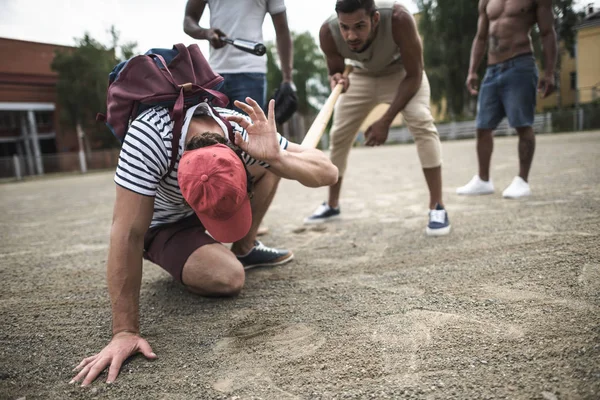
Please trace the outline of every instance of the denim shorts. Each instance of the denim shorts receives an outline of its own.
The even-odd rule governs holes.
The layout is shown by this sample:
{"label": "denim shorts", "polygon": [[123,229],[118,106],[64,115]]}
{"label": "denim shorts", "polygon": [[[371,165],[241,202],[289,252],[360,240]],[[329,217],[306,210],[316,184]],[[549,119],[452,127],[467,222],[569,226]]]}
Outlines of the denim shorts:
{"label": "denim shorts", "polygon": [[509,125],[514,128],[533,126],[537,97],[538,71],[533,54],[523,54],[503,62],[488,66],[479,93],[476,123],[478,129],[495,129],[504,117],[508,118]]}
{"label": "denim shorts", "polygon": [[266,74],[262,73],[222,73],[221,75],[224,79],[224,84],[219,90],[229,98],[230,102],[228,107],[240,112],[242,111],[232,104],[236,100],[244,102],[246,97],[250,97],[254,100],[264,109],[266,101]]}

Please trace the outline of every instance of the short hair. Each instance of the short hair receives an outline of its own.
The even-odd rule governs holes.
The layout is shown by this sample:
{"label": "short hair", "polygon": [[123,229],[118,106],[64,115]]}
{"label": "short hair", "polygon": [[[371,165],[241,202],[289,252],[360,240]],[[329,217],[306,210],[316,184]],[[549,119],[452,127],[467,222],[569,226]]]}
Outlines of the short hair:
{"label": "short hair", "polygon": [[363,8],[367,14],[372,15],[377,9],[374,0],[337,0],[335,7],[336,13],[352,13]]}
{"label": "short hair", "polygon": [[203,133],[192,137],[185,146],[185,151],[193,150],[218,144],[222,144],[230,148],[239,157],[246,172],[247,180],[247,191],[252,199],[254,186],[253,177],[249,172],[244,161],[243,154],[241,148],[227,140],[223,135],[212,132],[205,132]]}

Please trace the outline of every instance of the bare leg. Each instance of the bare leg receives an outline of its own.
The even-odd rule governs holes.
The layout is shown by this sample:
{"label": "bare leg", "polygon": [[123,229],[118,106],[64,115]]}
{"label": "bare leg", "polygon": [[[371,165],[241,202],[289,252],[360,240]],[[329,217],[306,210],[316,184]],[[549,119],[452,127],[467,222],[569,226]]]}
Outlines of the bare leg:
{"label": "bare leg", "polygon": [[254,174],[255,178],[254,194],[251,202],[252,210],[252,225],[247,235],[239,241],[233,244],[231,250],[233,253],[239,255],[246,254],[254,247],[254,243],[256,238],[258,229],[274,197],[280,178],[272,173],[263,169],[262,175]]}
{"label": "bare leg", "polygon": [[519,152],[519,162],[520,168],[519,175],[523,180],[528,181],[528,176],[531,166],[535,150],[536,141],[534,133],[532,127],[523,127],[516,129],[519,136],[518,150]]}
{"label": "bare leg", "polygon": [[489,130],[477,129],[477,151],[479,166],[479,177],[484,181],[489,181],[490,175],[489,173],[491,158],[493,150],[493,130]]}
{"label": "bare leg", "polygon": [[339,201],[342,183],[342,177],[339,177],[337,183],[329,187],[329,194],[328,205],[333,208],[337,208],[339,205]]}
{"label": "bare leg", "polygon": [[182,280],[187,289],[196,294],[204,296],[233,296],[238,294],[241,290],[244,284],[245,278],[245,273],[242,265],[230,251],[226,247],[218,243],[205,245],[199,248],[189,257],[184,266],[182,273]]}
{"label": "bare leg", "polygon": [[442,171],[441,166],[433,168],[424,168],[423,170],[428,187],[430,195],[429,206],[430,209],[435,209],[436,203],[443,207],[444,207],[442,196]]}

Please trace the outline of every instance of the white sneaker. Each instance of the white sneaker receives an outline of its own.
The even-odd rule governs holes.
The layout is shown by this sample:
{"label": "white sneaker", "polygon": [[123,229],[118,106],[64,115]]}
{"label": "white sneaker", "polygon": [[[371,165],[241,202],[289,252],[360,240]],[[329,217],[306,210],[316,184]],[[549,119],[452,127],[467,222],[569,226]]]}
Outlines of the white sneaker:
{"label": "white sneaker", "polygon": [[460,195],[481,195],[490,194],[494,193],[494,187],[491,179],[488,181],[484,181],[476,174],[467,184],[461,187],[457,188],[456,193]]}
{"label": "white sneaker", "polygon": [[529,184],[520,177],[516,176],[513,180],[511,184],[504,190],[502,194],[504,198],[509,198],[513,199],[523,197],[530,196],[531,192]]}

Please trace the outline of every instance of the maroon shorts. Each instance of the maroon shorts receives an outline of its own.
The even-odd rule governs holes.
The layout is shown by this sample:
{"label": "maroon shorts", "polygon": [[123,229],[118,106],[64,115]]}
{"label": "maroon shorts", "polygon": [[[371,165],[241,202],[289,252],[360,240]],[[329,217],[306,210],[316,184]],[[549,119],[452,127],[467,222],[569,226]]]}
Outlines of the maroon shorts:
{"label": "maroon shorts", "polygon": [[219,243],[207,234],[205,229],[197,216],[194,214],[174,223],[160,225],[149,229],[145,235],[144,240],[144,258],[151,261],[164,269],[174,277],[177,281],[181,282],[183,268],[188,258],[194,251],[203,246],[208,244]]}

